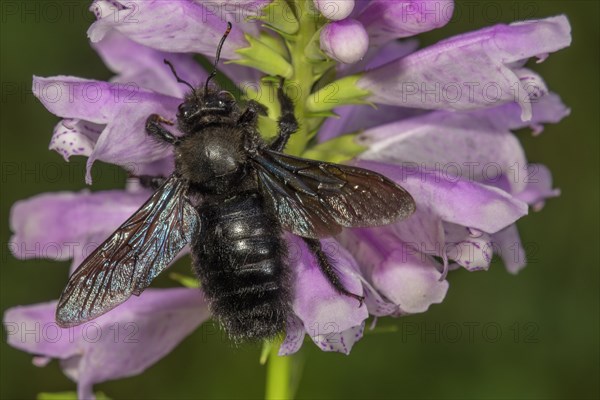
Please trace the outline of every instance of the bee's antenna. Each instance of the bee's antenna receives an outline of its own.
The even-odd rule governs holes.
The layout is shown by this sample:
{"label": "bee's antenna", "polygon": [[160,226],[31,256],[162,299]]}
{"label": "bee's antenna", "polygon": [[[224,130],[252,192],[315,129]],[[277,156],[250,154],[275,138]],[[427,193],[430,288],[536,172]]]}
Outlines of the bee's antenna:
{"label": "bee's antenna", "polygon": [[227,22],[227,28],[217,48],[216,59],[214,64],[214,68],[213,70],[207,79],[205,85],[205,93],[209,92],[208,91],[208,85],[210,81],[217,73],[217,65],[219,61],[222,48],[224,43],[232,28],[232,24],[229,22]]}
{"label": "bee's antenna", "polygon": [[189,83],[178,76],[174,67],[171,62],[166,59],[163,59],[164,63],[169,66],[173,74],[176,78],[178,83],[182,83],[185,84],[192,89],[193,92],[195,90],[193,86]]}

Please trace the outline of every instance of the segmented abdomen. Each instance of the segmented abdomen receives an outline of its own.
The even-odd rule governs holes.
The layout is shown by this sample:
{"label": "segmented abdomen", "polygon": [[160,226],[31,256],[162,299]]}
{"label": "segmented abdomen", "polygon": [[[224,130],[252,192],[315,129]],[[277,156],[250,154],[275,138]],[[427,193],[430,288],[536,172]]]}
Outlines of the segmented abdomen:
{"label": "segmented abdomen", "polygon": [[265,211],[262,197],[256,192],[238,194],[220,204],[202,206],[199,211],[201,216],[201,230],[193,242],[194,265],[212,312],[215,317],[224,327],[232,338],[237,340],[260,339],[271,337],[284,329],[286,318],[290,309],[290,292],[289,275],[285,263],[286,248],[281,236],[281,229],[278,222],[273,215]]}

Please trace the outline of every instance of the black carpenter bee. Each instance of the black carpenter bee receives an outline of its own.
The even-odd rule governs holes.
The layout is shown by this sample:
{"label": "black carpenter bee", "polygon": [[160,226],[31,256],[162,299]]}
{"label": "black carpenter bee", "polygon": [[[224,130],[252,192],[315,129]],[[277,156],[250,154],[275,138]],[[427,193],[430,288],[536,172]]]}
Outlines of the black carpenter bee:
{"label": "black carpenter bee", "polygon": [[291,307],[292,289],[291,276],[286,260],[286,246],[282,233],[288,231],[303,238],[325,277],[339,293],[356,298],[361,306],[363,298],[346,290],[329,258],[321,248],[319,238],[336,235],[345,227],[361,227],[385,225],[411,214],[416,205],[408,192],[383,176],[369,170],[296,157],[283,153],[286,143],[298,126],[291,100],[279,84],[278,95],[281,111],[277,138],[270,143],[262,139],[257,129],[257,116],[267,113],[263,105],[249,100],[245,109],[241,109],[230,92],[209,89],[209,80],[215,76],[221,48],[231,28],[230,24],[218,47],[215,68],[203,87],[196,88],[178,77],[174,68],[166,59],[177,81],[192,88],[178,109],[177,124],[183,135],[175,136],[162,126],[171,122],[157,115],[151,115],[146,122],[146,133],[174,147],[176,171],[168,178],[140,177],[143,181],[158,188],[149,200],[92,253],[72,275],[58,302],[56,320],[62,328],[77,325],[102,315],[125,301],[132,295],[140,295],[186,244],[190,243],[193,265],[214,316],[235,341],[269,338],[284,330]]}

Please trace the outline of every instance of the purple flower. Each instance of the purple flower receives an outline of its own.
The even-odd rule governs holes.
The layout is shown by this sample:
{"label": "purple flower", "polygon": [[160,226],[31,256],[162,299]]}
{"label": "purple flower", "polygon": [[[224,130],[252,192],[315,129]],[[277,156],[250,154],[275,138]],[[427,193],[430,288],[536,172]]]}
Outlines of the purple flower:
{"label": "purple flower", "polygon": [[[570,111],[535,72],[523,67],[531,56],[541,60],[570,43],[570,26],[565,16],[496,26],[460,35],[418,51],[414,41],[393,41],[445,25],[451,17],[453,1],[373,1],[369,3],[314,0],[314,6],[324,17],[315,15],[310,2],[283,3],[266,1],[172,1],[94,1],[92,8],[98,18],[87,31],[95,49],[116,76],[109,82],[65,76],[34,77],[33,92],[47,109],[62,119],[56,126],[49,146],[67,160],[72,156],[87,156],[87,182],[91,184],[91,168],[95,159],[119,165],[134,174],[169,175],[174,169],[171,151],[148,138],[144,128],[145,119],[154,112],[173,121],[187,87],[178,84],[162,61],[169,58],[182,78],[196,85],[204,82],[208,73],[192,59],[195,52],[212,58],[228,19],[237,21],[223,49],[223,57],[238,65],[224,65],[219,69],[240,86],[240,96],[262,102],[270,112],[258,125],[264,137],[274,137],[280,106],[268,95],[271,85],[260,74],[283,76],[297,88],[295,100],[300,126],[285,150],[299,156],[334,162],[348,162],[381,173],[404,187],[416,200],[416,212],[408,218],[383,227],[344,230],[339,236],[320,240],[348,291],[365,297],[364,307],[357,307],[356,300],[337,293],[321,273],[302,239],[286,234],[295,294],[280,355],[292,354],[300,349],[307,334],[321,350],[347,353],[362,336],[368,316],[400,316],[424,312],[432,305],[442,302],[449,288],[446,273],[460,266],[470,271],[487,270],[493,255],[499,255],[513,274],[526,264],[515,221],[527,214],[530,205],[537,212],[548,198],[558,195],[547,167],[529,163],[513,130],[529,127],[538,135],[546,123],[558,123]],[[10,344],[46,358],[60,358],[65,373],[79,383],[79,397],[92,397],[92,384],[138,373],[167,353],[209,315],[199,289],[150,289],[92,322],[101,327],[132,323],[139,328],[139,344],[112,343],[105,337],[94,344],[80,338],[74,343],[62,341],[20,342],[16,328],[21,324],[52,324],[54,303],[12,308],[4,315]],[[16,203],[11,211],[11,252],[18,258],[47,257],[72,261],[74,268],[151,194],[132,181],[126,187],[114,191],[46,194]],[[115,363],[107,356],[98,361],[99,352],[129,359],[131,363]],[[145,356],[141,349],[156,346],[156,352]],[[154,317],[144,311],[156,307],[161,315]],[[74,328],[77,335],[87,328]]]}
{"label": "purple flower", "polygon": [[[321,49],[330,57],[343,63],[355,63],[363,58],[368,47],[378,48],[396,39],[408,37],[443,26],[449,21],[452,15],[454,4],[452,0],[423,0],[417,1],[395,0],[373,0],[367,3],[365,7],[354,8],[354,2],[348,1],[342,6],[336,1],[315,1],[316,6],[324,16],[334,21],[324,26],[320,40]],[[394,52],[398,59],[402,54]]]}
{"label": "purple flower", "polygon": [[[8,334],[8,344],[36,355],[36,364],[42,366],[54,358],[59,359],[63,370],[68,377],[78,383],[78,397],[82,399],[93,398],[92,386],[97,383],[139,374],[171,351],[175,346],[209,317],[209,312],[198,289],[173,288],[171,289],[149,289],[139,298],[135,297],[113,313],[102,316],[91,322],[74,328],[64,329],[57,326],[55,319],[56,301],[28,306],[15,307],[8,310],[4,316],[4,324]],[[31,331],[38,332],[40,336],[32,335]]]}
{"label": "purple flower", "polygon": [[519,22],[508,25],[499,25],[445,40],[437,44],[368,71],[357,82],[357,86],[369,92],[368,100],[377,103],[429,109],[473,110],[516,101],[522,106],[521,119],[529,121],[532,117],[531,104],[548,91],[541,77],[523,66],[531,56],[543,60],[551,53],[568,46],[571,40],[569,23],[564,15],[543,20]]}
{"label": "purple flower", "polygon": [[117,0],[95,0],[90,8],[98,20],[92,24],[88,30],[88,35],[92,43],[100,42],[110,31],[118,31],[137,43],[160,50],[176,53],[200,53],[214,55],[215,43],[218,43],[223,33],[223,21],[232,18],[236,21],[237,29],[233,31],[224,46],[222,56],[227,59],[236,57],[235,49],[245,47],[247,43],[244,37],[244,32],[257,33],[257,25],[243,22],[243,17],[248,16],[245,11],[258,11],[270,1],[194,1],[176,0],[172,1],[148,0],[121,1]]}
{"label": "purple flower", "polygon": [[455,3],[451,0],[371,0],[356,18],[364,25],[372,45],[377,46],[398,38],[408,37],[443,26],[451,19]]}

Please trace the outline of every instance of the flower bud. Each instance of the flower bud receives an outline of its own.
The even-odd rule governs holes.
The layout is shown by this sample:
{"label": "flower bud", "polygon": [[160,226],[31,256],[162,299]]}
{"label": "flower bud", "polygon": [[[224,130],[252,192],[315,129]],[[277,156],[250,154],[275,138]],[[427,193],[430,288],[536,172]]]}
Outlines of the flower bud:
{"label": "flower bud", "polygon": [[349,16],[354,8],[354,0],[313,0],[314,5],[318,9],[320,13],[328,19],[336,21],[344,19]]}
{"label": "flower bud", "polygon": [[352,19],[347,19],[340,21],[332,22],[323,27],[320,34],[320,45],[322,50],[330,57],[340,62],[349,64],[357,62],[363,58],[368,48],[369,40],[368,35],[361,23]]}

